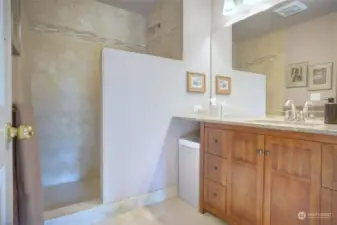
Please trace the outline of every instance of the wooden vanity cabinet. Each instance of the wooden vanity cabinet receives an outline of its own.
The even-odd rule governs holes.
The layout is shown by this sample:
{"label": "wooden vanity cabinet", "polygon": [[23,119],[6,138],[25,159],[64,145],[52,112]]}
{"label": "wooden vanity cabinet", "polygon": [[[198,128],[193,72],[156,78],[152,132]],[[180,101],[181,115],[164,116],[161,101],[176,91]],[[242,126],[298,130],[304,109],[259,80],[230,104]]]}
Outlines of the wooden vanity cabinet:
{"label": "wooden vanity cabinet", "polygon": [[337,192],[330,189],[324,188],[322,188],[321,191],[321,198],[320,225],[336,225],[337,223]]}
{"label": "wooden vanity cabinet", "polygon": [[319,212],[320,210],[321,166],[321,144],[313,142],[293,139],[289,139],[277,137],[271,137],[267,136],[265,143],[266,149],[264,171],[265,175],[264,180],[264,225],[285,225],[283,224],[294,225],[306,224],[314,225],[319,224],[319,219],[307,219],[301,220],[297,217],[299,212],[312,213]]}
{"label": "wooden vanity cabinet", "polygon": [[[201,128],[201,159],[200,208],[201,212],[210,212],[223,219],[232,225],[337,225],[337,223],[326,220],[322,223],[320,218],[305,218],[301,220],[298,216],[298,212],[313,213],[319,213],[323,210],[337,210],[337,198],[328,201],[327,196],[337,196],[333,189],[337,170],[333,169],[337,162],[337,158],[331,157],[331,153],[337,155],[337,147],[333,145],[325,145],[315,140],[305,140],[305,135],[296,135],[292,132],[280,132],[258,128],[249,128],[230,125],[221,125],[202,123]],[[222,165],[220,170],[210,172],[210,161],[219,169],[218,164]],[[326,157],[330,158],[330,166],[325,168],[322,164]],[[321,195],[322,183],[329,187],[324,195]],[[322,154],[322,146],[329,150],[336,148],[335,151]],[[335,141],[337,146],[337,137]]]}
{"label": "wooden vanity cabinet", "polygon": [[228,145],[228,165],[227,172],[228,176],[227,189],[227,213],[226,218],[234,224],[249,225],[257,225],[262,223],[263,189],[263,166],[264,136],[249,133],[237,132],[231,131],[233,132],[229,132]]}

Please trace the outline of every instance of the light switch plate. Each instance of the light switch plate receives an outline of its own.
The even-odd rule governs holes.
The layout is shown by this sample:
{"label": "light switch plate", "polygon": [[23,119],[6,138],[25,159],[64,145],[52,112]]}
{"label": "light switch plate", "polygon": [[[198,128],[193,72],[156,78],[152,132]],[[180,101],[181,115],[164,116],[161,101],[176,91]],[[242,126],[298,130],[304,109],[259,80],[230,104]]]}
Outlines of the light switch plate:
{"label": "light switch plate", "polygon": [[321,93],[311,93],[310,96],[310,100],[313,101],[321,101]]}
{"label": "light switch plate", "polygon": [[194,113],[198,113],[202,111],[202,106],[200,105],[195,105],[194,108]]}

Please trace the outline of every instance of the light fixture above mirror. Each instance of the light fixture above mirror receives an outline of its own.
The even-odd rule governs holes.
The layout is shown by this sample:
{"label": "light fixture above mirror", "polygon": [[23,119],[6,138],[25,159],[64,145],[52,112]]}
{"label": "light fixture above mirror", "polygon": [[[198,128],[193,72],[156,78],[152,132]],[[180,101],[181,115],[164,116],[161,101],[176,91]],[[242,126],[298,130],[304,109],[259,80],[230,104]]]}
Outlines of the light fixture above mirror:
{"label": "light fixture above mirror", "polygon": [[285,1],[287,0],[224,0],[223,15],[224,16],[226,17],[224,26],[230,26],[235,23],[245,19],[256,14],[269,9],[276,5]]}

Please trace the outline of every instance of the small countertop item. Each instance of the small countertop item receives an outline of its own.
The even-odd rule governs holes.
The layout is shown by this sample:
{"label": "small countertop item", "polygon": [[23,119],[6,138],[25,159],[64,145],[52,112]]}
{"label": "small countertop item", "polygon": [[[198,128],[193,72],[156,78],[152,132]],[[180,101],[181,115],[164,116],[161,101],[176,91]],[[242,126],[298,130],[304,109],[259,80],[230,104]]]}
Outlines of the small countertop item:
{"label": "small countertop item", "polygon": [[212,123],[221,124],[234,125],[238,125],[252,127],[271,129],[300,132],[308,133],[321,134],[332,135],[337,136],[337,125],[324,124],[323,120],[318,119],[310,122],[311,123],[290,122],[284,121],[284,118],[280,116],[272,117],[255,117],[251,118],[237,117],[221,117],[223,118],[218,117],[210,116],[202,114],[189,114],[185,115],[177,115],[172,117],[178,119],[183,119],[193,121]]}
{"label": "small countertop item", "polygon": [[334,98],[327,98],[328,102],[324,105],[324,120],[325,124],[337,124],[337,103],[335,103]]}

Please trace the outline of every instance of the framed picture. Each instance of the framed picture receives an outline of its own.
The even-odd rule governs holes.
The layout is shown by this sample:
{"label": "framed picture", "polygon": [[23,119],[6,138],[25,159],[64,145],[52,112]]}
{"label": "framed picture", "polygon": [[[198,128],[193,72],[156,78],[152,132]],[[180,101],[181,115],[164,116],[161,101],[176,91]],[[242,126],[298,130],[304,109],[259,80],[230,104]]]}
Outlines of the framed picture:
{"label": "framed picture", "polygon": [[287,76],[286,83],[287,81],[287,88],[293,88],[302,87],[306,87],[307,85],[307,72],[308,64],[306,63],[301,63],[297,64],[294,64],[288,65]]}
{"label": "framed picture", "polygon": [[13,0],[11,1],[11,5],[12,25],[12,54],[15,55],[19,56],[21,53],[21,0]]}
{"label": "framed picture", "polygon": [[309,67],[309,82],[308,89],[311,90],[323,90],[332,89],[333,66],[333,63],[325,63],[327,64],[323,64],[313,65]]}
{"label": "framed picture", "polygon": [[231,79],[230,77],[220,76],[216,76],[216,94],[231,94]]}
{"label": "framed picture", "polygon": [[190,92],[196,92],[205,93],[206,89],[206,83],[205,74],[189,72],[187,72],[187,91]]}

